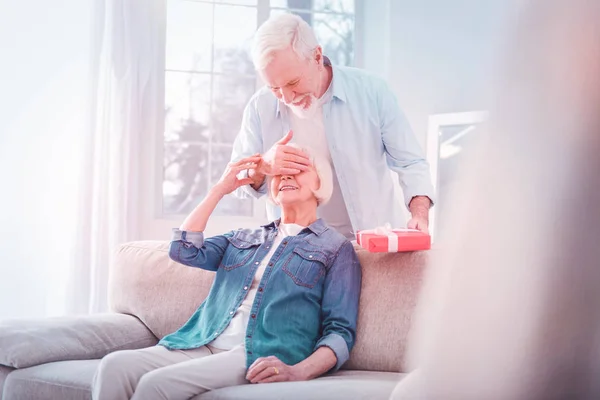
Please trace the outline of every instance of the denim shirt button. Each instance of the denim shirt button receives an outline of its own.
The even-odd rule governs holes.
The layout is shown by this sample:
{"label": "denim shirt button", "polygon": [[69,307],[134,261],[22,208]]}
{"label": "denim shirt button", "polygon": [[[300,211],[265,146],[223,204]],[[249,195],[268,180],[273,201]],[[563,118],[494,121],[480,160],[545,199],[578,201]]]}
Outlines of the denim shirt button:
{"label": "denim shirt button", "polygon": [[235,313],[232,311],[230,311],[230,315],[233,315]]}
{"label": "denim shirt button", "polygon": [[244,286],[243,290],[247,290],[249,288],[246,286]]}
{"label": "denim shirt button", "polygon": [[255,316],[257,315],[253,314],[252,313],[251,318],[255,319],[257,317]]}
{"label": "denim shirt button", "polygon": [[258,263],[260,262],[255,262],[256,265],[260,264]]}
{"label": "denim shirt button", "polygon": [[263,292],[263,288],[262,287],[258,289],[259,292]]}

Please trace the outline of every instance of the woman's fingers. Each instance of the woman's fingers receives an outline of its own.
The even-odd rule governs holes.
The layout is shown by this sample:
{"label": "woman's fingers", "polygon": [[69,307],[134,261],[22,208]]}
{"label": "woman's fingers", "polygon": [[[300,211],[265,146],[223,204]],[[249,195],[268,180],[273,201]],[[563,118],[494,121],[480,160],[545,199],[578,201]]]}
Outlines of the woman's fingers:
{"label": "woman's fingers", "polygon": [[246,164],[253,163],[257,163],[260,161],[261,157],[260,155],[256,155],[248,157],[238,160],[238,161],[231,164],[230,165],[231,167],[244,165]]}
{"label": "woman's fingers", "polygon": [[262,365],[261,366],[262,370],[253,377],[250,381],[252,383],[256,383],[268,378],[274,375],[277,375],[276,371],[274,367],[274,363],[271,361],[267,361]]}
{"label": "woman's fingers", "polygon": [[265,364],[267,359],[263,358],[261,359],[257,359],[251,366],[248,370],[246,377],[247,380],[251,381],[266,368]]}

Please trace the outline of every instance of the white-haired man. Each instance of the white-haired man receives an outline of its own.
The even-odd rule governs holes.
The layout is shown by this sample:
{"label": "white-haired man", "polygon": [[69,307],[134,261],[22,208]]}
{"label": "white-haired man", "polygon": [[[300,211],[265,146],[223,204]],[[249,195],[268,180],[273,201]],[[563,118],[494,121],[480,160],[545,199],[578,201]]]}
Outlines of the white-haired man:
{"label": "white-haired man", "polygon": [[[371,228],[389,223],[397,227],[405,225],[400,207],[401,201],[395,198],[393,184],[389,176],[390,169],[398,174],[407,206],[412,216],[407,226],[427,232],[429,210],[433,202],[433,188],[428,164],[417,141],[397,103],[396,99],[384,80],[359,69],[332,65],[324,55],[310,26],[297,15],[285,14],[268,19],[256,32],[252,56],[255,68],[267,85],[253,96],[246,107],[240,132],[235,141],[232,154],[232,162],[256,154],[263,154],[263,160],[257,170],[247,172],[254,182],[235,191],[237,196],[258,198],[266,193],[266,176],[281,174],[295,174],[306,169],[310,162],[303,152],[286,144],[291,141],[310,146],[330,161],[334,172],[334,189],[330,202],[319,208],[319,216],[331,226],[350,239],[356,230]],[[267,211],[269,220],[277,219],[280,211],[275,205],[267,204]]]}

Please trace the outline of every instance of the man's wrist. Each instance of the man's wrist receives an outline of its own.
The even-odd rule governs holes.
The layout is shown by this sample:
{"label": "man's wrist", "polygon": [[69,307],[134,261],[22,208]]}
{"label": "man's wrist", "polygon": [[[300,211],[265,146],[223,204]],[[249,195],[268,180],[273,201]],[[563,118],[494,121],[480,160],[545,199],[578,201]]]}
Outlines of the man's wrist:
{"label": "man's wrist", "polygon": [[429,210],[432,204],[430,199],[426,196],[414,196],[409,204],[409,209],[413,217],[428,218],[429,214]]}

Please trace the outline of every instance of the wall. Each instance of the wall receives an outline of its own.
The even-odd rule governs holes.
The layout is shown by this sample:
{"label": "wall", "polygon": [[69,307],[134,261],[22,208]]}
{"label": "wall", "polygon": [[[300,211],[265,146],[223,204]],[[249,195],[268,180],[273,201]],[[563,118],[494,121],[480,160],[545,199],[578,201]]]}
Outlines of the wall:
{"label": "wall", "polygon": [[515,0],[418,0],[390,0],[390,54],[389,81],[424,146],[429,114],[478,110],[487,108],[490,87],[493,81],[494,71],[502,59],[502,46],[513,20],[517,15],[517,4]]}

